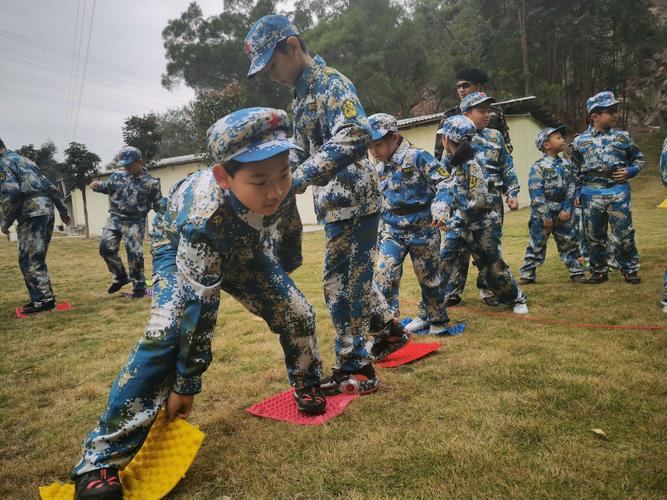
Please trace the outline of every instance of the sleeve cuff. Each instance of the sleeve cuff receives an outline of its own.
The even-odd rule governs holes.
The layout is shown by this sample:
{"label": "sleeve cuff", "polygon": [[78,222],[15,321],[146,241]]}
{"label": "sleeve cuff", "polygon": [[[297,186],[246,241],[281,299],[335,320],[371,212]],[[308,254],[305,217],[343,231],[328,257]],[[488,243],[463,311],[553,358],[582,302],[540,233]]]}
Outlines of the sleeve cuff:
{"label": "sleeve cuff", "polygon": [[202,383],[201,376],[184,377],[180,374],[176,374],[176,379],[172,387],[173,392],[183,395],[193,395],[198,394],[201,390]]}
{"label": "sleeve cuff", "polygon": [[631,178],[635,176],[639,172],[639,168],[638,167],[633,165],[634,166],[629,166],[627,169],[628,177]]}

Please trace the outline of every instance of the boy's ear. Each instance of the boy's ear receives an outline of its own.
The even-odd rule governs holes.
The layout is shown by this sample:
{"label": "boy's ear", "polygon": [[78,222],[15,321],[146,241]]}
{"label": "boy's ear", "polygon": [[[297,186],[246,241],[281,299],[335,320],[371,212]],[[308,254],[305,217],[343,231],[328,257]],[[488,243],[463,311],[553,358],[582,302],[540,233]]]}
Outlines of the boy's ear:
{"label": "boy's ear", "polygon": [[301,48],[300,45],[299,41],[295,36],[291,36],[287,38],[287,43],[291,48],[294,51]]}
{"label": "boy's ear", "polygon": [[222,189],[228,190],[232,187],[229,181],[230,177],[222,165],[218,163],[213,165],[212,171],[217,183]]}

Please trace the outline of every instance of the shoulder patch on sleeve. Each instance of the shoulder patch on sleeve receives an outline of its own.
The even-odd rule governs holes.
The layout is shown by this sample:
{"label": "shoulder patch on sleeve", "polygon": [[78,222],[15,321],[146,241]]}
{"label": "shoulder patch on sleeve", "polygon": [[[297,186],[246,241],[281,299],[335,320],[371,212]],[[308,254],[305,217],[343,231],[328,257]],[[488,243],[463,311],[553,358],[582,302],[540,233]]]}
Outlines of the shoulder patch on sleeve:
{"label": "shoulder patch on sleeve", "polygon": [[357,116],[356,106],[355,105],[354,101],[350,99],[346,99],[343,103],[342,107],[344,115],[347,118],[352,118],[356,116]]}
{"label": "shoulder patch on sleeve", "polygon": [[449,178],[450,174],[449,173],[444,166],[441,166],[436,169],[437,173],[443,177],[444,178]]}
{"label": "shoulder patch on sleeve", "polygon": [[0,169],[0,182],[4,181],[4,180],[6,177],[6,171],[5,173],[4,169]]}

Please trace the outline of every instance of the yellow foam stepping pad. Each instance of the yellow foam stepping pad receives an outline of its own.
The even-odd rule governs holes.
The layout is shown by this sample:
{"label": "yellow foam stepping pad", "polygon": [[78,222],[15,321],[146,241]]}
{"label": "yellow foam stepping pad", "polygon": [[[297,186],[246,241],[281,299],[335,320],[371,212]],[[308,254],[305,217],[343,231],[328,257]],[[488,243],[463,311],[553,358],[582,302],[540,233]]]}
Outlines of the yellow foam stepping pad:
{"label": "yellow foam stepping pad", "polygon": [[667,197],[663,202],[656,206],[659,208],[667,208]]}
{"label": "yellow foam stepping pad", "polygon": [[[161,410],[152,426],[142,447],[129,464],[119,473],[125,500],[149,500],[162,498],[174,488],[190,467],[204,439],[204,433],[196,427],[177,417],[172,423],[167,423],[165,410]],[[49,486],[43,486],[38,489],[43,500],[72,500],[74,496],[74,485],[70,483],[55,483]]]}

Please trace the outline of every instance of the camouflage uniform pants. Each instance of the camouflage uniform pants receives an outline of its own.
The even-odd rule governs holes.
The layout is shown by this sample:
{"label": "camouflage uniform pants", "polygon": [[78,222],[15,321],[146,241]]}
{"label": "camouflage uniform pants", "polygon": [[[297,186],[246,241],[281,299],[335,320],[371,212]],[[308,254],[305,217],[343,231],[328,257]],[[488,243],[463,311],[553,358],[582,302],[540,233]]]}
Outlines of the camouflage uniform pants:
{"label": "camouflage uniform pants", "polygon": [[21,271],[32,302],[37,303],[53,300],[54,297],[46,263],[46,257],[54,226],[54,214],[46,215],[18,220],[17,229],[19,260],[19,266]]}
{"label": "camouflage uniform pants", "polygon": [[379,214],[373,214],[363,217],[333,222],[325,224],[325,250],[323,279],[325,300],[336,332],[334,345],[338,368],[350,371],[356,370],[370,363],[369,356],[370,345],[366,336],[369,331],[371,314],[379,318],[381,323],[392,320],[393,316],[387,302],[379,291],[373,284],[373,274],[378,235]]}
{"label": "camouflage uniform pants", "polygon": [[536,214],[531,214],[529,225],[530,240],[526,250],[524,262],[520,270],[521,276],[527,279],[536,279],[536,268],[544,263],[546,254],[547,242],[552,233],[556,242],[561,260],[566,266],[571,276],[583,274],[584,270],[582,264],[578,261],[580,251],[577,239],[577,232],[572,220],[563,222],[557,219],[559,211],[549,215],[554,222],[553,230],[545,229],[543,216]]}
{"label": "camouflage uniform pants", "polygon": [[399,300],[399,289],[403,271],[404,258],[409,254],[421,288],[422,296],[419,307],[419,316],[431,322],[448,322],[449,320],[444,302],[443,289],[439,269],[440,232],[437,228],[431,227],[416,229],[399,229],[385,225],[381,235],[378,257],[374,277],[375,284],[383,294],[389,305],[394,316],[398,317],[400,313]]}
{"label": "camouflage uniform pants", "polygon": [[[615,191],[606,190],[605,194],[589,194],[582,190],[581,196],[583,217],[585,234],[589,244],[591,271],[596,272],[606,272],[608,264],[608,240],[612,241],[616,260],[621,270],[625,274],[639,271],[639,256],[636,246],[630,206],[631,196],[628,188]],[[608,225],[611,230],[610,238],[607,237]]]}
{"label": "camouflage uniform pants", "polygon": [[[441,274],[444,282],[448,283],[457,279],[455,267],[451,265],[459,256],[460,249],[468,248],[479,270],[482,282],[504,304],[524,303],[526,299],[513,277],[509,268],[503,259],[501,249],[502,221],[500,215],[492,210],[477,213],[468,222],[466,226],[445,232],[445,239],[448,243],[443,246],[441,253]],[[462,247],[457,247],[454,242],[459,243]]]}
{"label": "camouflage uniform pants", "polygon": [[[443,245],[451,245],[452,248],[449,253],[456,253],[456,256],[452,255],[449,264],[451,271],[452,281],[443,283],[444,287],[444,296],[447,298],[454,296],[461,296],[465,288],[468,276],[471,253],[464,241],[456,240],[452,238],[444,240]],[[495,198],[495,203],[496,211],[500,218],[502,233],[502,226],[504,219],[504,208],[502,195],[498,194]],[[488,291],[487,296],[493,295],[485,284],[481,273],[479,272],[476,285],[478,289]],[[478,267],[475,261],[473,264]]]}
{"label": "camouflage uniform pants", "polygon": [[128,261],[129,279],[133,282],[133,287],[137,290],[145,288],[143,246],[146,224],[145,220],[141,221],[127,221],[116,218],[110,217],[102,232],[99,251],[112,275],[115,282],[125,281],[128,277],[125,268],[119,254],[120,242],[124,240]]}
{"label": "camouflage uniform pants", "polygon": [[[221,288],[242,303],[249,311],[262,317],[278,336],[284,352],[289,382],[292,386],[314,384],[321,379],[321,365],[315,334],[315,314],[313,308],[280,266],[268,258],[257,258],[236,268],[229,278],[196,293],[176,269],[174,248],[166,246],[157,250],[154,255],[153,296],[151,315],[145,332],[112,386],[105,411],[99,419],[98,427],[88,435],[83,447],[83,456],[72,472],[73,477],[88,471],[110,466],[124,467],[141,446],[154,420],[175,382],[183,381],[178,375],[184,358],[196,357],[202,361],[204,370],[210,360],[210,344],[215,328]],[[186,353],[181,352],[185,345],[179,341],[186,336],[194,339]]]}

